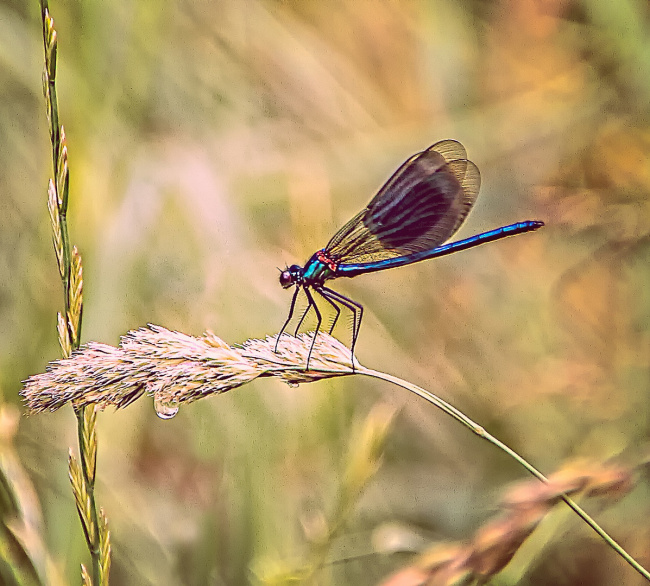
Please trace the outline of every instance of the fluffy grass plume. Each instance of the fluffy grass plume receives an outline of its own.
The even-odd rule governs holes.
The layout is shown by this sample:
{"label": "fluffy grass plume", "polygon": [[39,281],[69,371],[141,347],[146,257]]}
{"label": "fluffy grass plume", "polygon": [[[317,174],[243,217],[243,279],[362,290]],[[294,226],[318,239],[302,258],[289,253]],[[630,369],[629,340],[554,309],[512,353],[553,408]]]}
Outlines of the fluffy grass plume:
{"label": "fluffy grass plume", "polygon": [[70,402],[76,406],[95,405],[101,409],[108,406],[125,407],[143,395],[151,395],[157,404],[181,404],[233,389],[262,376],[278,377],[290,384],[315,381],[324,378],[352,374],[349,349],[328,334],[318,333],[308,372],[305,368],[312,335],[283,336],[275,354],[275,336],[263,340],[251,339],[238,346],[230,346],[212,333],[196,337],[152,325],[126,333],[117,347],[92,341],[74,352],[70,358],[51,362],[44,373],[28,378],[22,393],[30,412],[54,411]]}

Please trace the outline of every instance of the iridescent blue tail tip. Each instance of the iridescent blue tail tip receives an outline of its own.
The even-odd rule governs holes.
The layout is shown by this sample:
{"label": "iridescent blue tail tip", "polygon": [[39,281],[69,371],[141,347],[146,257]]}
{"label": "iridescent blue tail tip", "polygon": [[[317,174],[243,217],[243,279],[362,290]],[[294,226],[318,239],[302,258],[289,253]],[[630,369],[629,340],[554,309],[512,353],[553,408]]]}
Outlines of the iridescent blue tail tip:
{"label": "iridescent blue tail tip", "polygon": [[504,229],[507,232],[520,233],[537,230],[545,225],[544,221],[532,220],[520,222],[504,227]]}

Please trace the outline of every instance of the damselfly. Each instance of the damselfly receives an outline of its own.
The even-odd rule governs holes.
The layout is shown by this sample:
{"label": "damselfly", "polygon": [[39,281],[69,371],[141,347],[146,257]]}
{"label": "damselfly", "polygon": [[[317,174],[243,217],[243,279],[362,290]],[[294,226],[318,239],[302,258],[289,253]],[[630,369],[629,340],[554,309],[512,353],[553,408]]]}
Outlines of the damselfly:
{"label": "damselfly", "polygon": [[316,338],[322,323],[322,314],[314,299],[312,289],[335,309],[336,314],[329,329],[330,335],[340,315],[342,306],[350,310],[353,316],[351,352],[353,357],[364,311],[361,304],[325,286],[326,281],[341,277],[350,277],[405,265],[449,254],[503,238],[535,230],[545,225],[540,221],[524,221],[508,225],[455,242],[444,244],[460,227],[476,200],[480,185],[480,175],[476,165],[467,159],[464,147],[455,140],[444,140],[412,156],[396,171],[365,208],[342,227],[323,249],[316,252],[303,266],[293,265],[280,272],[279,282],[283,288],[296,287],[291,303],[288,316],[276,340],[276,349],[282,335],[293,316],[299,291],[304,290],[308,304],[296,327],[296,334],[310,309],[314,308],[317,322],[306,366],[307,370]]}

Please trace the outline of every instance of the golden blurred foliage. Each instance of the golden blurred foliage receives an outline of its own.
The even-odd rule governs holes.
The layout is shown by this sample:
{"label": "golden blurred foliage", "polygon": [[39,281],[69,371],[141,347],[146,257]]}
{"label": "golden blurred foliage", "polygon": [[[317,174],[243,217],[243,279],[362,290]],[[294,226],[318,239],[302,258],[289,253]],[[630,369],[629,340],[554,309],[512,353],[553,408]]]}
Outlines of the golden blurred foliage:
{"label": "golden blurred foliage", "polygon": [[[333,283],[336,289],[365,305],[357,352],[362,363],[407,378],[443,396],[547,472],[579,457],[647,468],[650,353],[650,21],[645,4],[632,0],[365,0],[360,2],[275,0],[196,2],[181,0],[91,2],[51,0],[58,33],[58,99],[67,139],[70,174],[68,229],[84,260],[84,313],[80,340],[116,345],[120,335],[151,322],[196,336],[209,328],[229,343],[278,333],[291,298],[278,284],[278,267],[303,262],[366,203],[403,160],[442,138],[460,139],[482,174],[482,193],[459,238],[527,218],[545,221],[543,230],[408,268]],[[242,584],[254,582],[259,560],[272,560],[294,581],[311,548],[309,519],[328,519],[343,479],[353,431],[379,401],[402,409],[385,439],[384,458],[329,547],[318,584],[377,584],[437,542],[468,541],[485,521],[505,483],[520,477],[522,470],[419,401],[377,382],[352,377],[293,388],[269,379],[185,407],[171,420],[160,421],[146,400],[98,416],[97,497],[109,517],[113,552],[111,584]],[[43,50],[38,2],[0,0],[0,388],[7,413],[19,405],[22,381],[59,357],[55,318],[63,303],[46,205],[51,156],[41,81]],[[22,569],[36,584],[76,581],[85,546],[66,474],[67,449],[76,443],[74,418],[68,410],[20,419],[11,446],[35,518],[38,564]],[[534,531],[528,540],[539,554],[516,565],[519,584],[637,584],[636,573],[567,514],[548,543]],[[648,471],[633,491],[593,514],[648,566]],[[390,522],[402,526],[410,547],[391,555],[374,551],[371,537],[376,526]],[[333,335],[350,344],[350,317],[342,316]]]}

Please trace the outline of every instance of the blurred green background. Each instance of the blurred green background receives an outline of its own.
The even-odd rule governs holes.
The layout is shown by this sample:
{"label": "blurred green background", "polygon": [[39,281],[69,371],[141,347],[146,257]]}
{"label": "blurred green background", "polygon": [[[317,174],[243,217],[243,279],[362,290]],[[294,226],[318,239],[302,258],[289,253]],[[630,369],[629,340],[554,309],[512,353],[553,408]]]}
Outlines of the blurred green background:
{"label": "blurred green background", "polygon": [[[459,139],[482,172],[482,194],[459,237],[520,220],[543,219],[545,229],[446,258],[333,284],[367,308],[357,350],[361,363],[408,379],[448,399],[547,473],[578,456],[636,466],[648,459],[650,423],[650,207],[650,14],[647,2],[630,0],[316,1],[63,0],[50,3],[59,37],[59,106],[68,141],[71,182],[69,230],[85,262],[83,339],[117,344],[122,333],[150,322],[197,335],[209,328],[230,343],[278,332],[291,298],[278,284],[278,267],[303,262],[364,204],[405,158],[443,138]],[[352,428],[380,400],[401,409],[387,441],[385,460],[333,547],[319,584],[374,584],[413,558],[411,553],[376,553],[377,537],[393,530],[403,549],[419,550],[434,542],[468,538],[493,515],[504,487],[526,475],[514,462],[423,402],[388,384],[352,377],[291,388],[269,379],[185,407],[169,422],[156,417],[150,399],[99,416],[98,502],[108,513],[113,545],[112,584],[247,584],[300,562],[308,548],[310,526],[332,509]],[[51,160],[41,80],[43,52],[38,1],[0,1],[0,323],[1,461],[38,528],[32,544],[52,583],[78,583],[78,567],[88,557],[67,478],[67,447],[77,448],[73,409],[16,420],[21,381],[59,357],[55,320],[63,302],[45,200]],[[526,560],[512,563],[495,584],[638,584],[641,579],[573,515],[565,515],[554,530],[532,534]],[[614,506],[585,505],[646,566],[650,565],[650,498],[646,474],[634,491]],[[349,344],[349,318],[334,333]]]}

